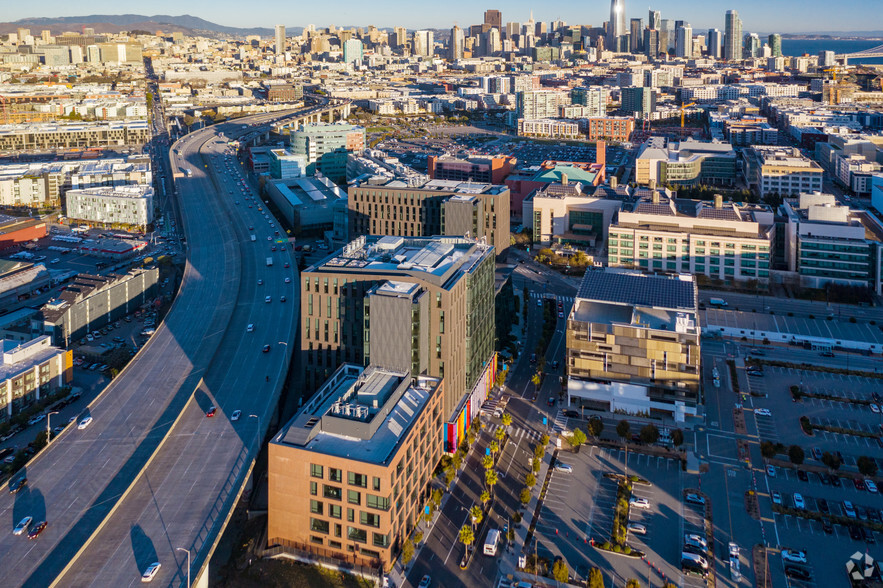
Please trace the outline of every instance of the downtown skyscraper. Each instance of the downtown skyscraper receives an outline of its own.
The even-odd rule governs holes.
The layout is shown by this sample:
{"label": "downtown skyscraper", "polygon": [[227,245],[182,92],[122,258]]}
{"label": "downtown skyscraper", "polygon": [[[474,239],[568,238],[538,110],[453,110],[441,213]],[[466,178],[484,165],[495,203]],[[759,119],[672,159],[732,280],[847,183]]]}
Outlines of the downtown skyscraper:
{"label": "downtown skyscraper", "polygon": [[625,11],[625,0],[611,0],[610,19],[608,24],[607,39],[607,44],[608,48],[614,51],[620,50],[617,39],[628,34]]}
{"label": "downtown skyscraper", "polygon": [[279,55],[283,54],[285,50],[286,30],[285,25],[275,25],[275,54]]}
{"label": "downtown skyscraper", "polygon": [[736,10],[727,10],[725,18],[725,31],[723,58],[727,60],[733,61],[742,59],[742,22]]}

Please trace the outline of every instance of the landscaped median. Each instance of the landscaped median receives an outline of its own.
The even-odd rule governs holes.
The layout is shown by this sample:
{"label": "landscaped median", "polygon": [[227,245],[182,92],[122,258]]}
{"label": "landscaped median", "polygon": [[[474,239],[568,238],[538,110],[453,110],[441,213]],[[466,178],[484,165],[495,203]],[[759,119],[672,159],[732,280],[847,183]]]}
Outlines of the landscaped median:
{"label": "landscaped median", "polygon": [[617,494],[614,507],[614,520],[610,540],[600,543],[596,543],[593,538],[592,545],[597,549],[631,557],[639,558],[643,557],[644,553],[631,547],[627,543],[630,502],[633,484],[650,485],[649,481],[637,476],[628,476],[612,473],[605,473],[604,477],[617,482]]}

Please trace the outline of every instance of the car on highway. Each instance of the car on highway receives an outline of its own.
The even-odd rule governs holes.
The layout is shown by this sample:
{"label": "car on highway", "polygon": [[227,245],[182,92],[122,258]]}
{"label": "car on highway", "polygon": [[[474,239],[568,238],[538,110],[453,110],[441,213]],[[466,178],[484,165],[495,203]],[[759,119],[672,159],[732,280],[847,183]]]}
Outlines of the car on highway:
{"label": "car on highway", "polygon": [[878,488],[875,483],[871,480],[865,480],[864,484],[868,491],[872,493],[878,493]]}
{"label": "car on highway", "polygon": [[92,416],[87,416],[78,422],[78,429],[82,430],[86,428],[90,425],[93,420]]}
{"label": "car on highway", "polygon": [[771,416],[771,412],[769,409],[761,408],[756,408],[754,412],[755,412],[756,415],[769,417]]}
{"label": "car on highway", "polygon": [[206,412],[205,414],[207,418],[214,417],[216,413],[216,409],[217,410],[215,406],[210,406]]}
{"label": "car on highway", "polygon": [[33,519],[31,516],[25,516],[16,526],[13,531],[13,535],[19,536],[23,534],[27,529],[31,523]]}
{"label": "car on highway", "polygon": [[254,331],[254,325],[253,323],[249,323],[247,326],[247,332],[249,332],[249,333]]}
{"label": "car on highway", "polygon": [[647,531],[646,527],[642,524],[636,523],[630,523],[626,526],[628,531],[634,534],[642,535],[646,535]]}
{"label": "car on highway", "polygon": [[35,524],[31,529],[28,534],[28,539],[35,539],[44,531],[47,526],[47,521],[42,521]]}
{"label": "car on highway", "polygon": [[241,410],[235,410],[231,415],[231,421],[237,421],[240,419],[241,415]]}
{"label": "car on highway", "polygon": [[572,473],[572,466],[566,463],[558,462],[555,466],[555,471],[559,472],[568,473]]}
{"label": "car on highway", "polygon": [[288,277],[287,276],[284,280],[284,283],[288,284],[291,283],[291,279]]}
{"label": "car on highway", "polygon": [[266,353],[270,351],[270,346],[269,344],[265,344],[262,349],[263,352]]}
{"label": "car on highway", "polygon": [[272,302],[271,301],[271,296],[266,296],[265,298],[265,302],[268,303]]}
{"label": "car on highway", "polygon": [[280,295],[280,302],[285,303],[287,299],[286,300],[286,296],[282,295],[281,297]]}
{"label": "car on highway", "polygon": [[161,563],[155,562],[150,564],[144,572],[141,577],[141,582],[148,583],[152,581],[158,572],[161,567]]}
{"label": "car on highway", "polygon": [[649,509],[650,505],[649,501],[645,498],[632,497],[629,502],[632,507],[644,509]]}
{"label": "car on highway", "polygon": [[822,351],[821,353],[820,351],[820,356],[825,357],[833,358],[836,355],[831,351]]}
{"label": "car on highway", "polygon": [[880,408],[877,404],[873,404],[873,403],[869,405],[870,408],[873,413],[877,414],[881,413]]}
{"label": "car on highway", "polygon": [[424,575],[421,579],[418,585],[418,588],[429,588],[431,585],[431,577],[428,575]]}

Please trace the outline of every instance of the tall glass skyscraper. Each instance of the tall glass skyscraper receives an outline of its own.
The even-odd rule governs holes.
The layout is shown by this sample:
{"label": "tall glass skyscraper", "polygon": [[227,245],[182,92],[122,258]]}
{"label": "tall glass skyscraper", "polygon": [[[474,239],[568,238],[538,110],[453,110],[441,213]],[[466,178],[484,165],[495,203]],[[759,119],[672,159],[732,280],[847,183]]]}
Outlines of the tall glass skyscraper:
{"label": "tall glass skyscraper", "polygon": [[725,18],[724,59],[733,61],[742,59],[742,22],[736,10],[727,10]]}
{"label": "tall glass skyscraper", "polygon": [[625,0],[611,0],[610,19],[608,26],[608,47],[615,49],[617,44],[615,39],[629,33],[626,25],[625,4]]}

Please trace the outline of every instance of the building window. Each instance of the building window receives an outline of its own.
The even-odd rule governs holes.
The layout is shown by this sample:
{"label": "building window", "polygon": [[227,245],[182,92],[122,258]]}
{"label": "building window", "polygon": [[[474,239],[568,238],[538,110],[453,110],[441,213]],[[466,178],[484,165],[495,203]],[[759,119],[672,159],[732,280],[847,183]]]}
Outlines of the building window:
{"label": "building window", "polygon": [[312,518],[310,520],[310,529],[313,531],[328,534],[330,529],[330,524],[326,521],[320,519]]}
{"label": "building window", "polygon": [[380,547],[389,547],[390,544],[389,539],[389,534],[384,534],[372,533],[373,539],[373,545]]}
{"label": "building window", "polygon": [[388,497],[383,497],[377,496],[370,494],[366,494],[366,507],[382,510],[388,510],[390,505],[390,501]]}
{"label": "building window", "polygon": [[368,512],[362,511],[360,513],[360,523],[363,525],[379,528],[381,519],[380,520],[380,515]]}
{"label": "building window", "polygon": [[357,473],[352,472],[348,472],[348,482],[350,485],[359,486],[363,488],[367,488],[367,476]]}
{"label": "building window", "polygon": [[380,491],[381,481],[379,477],[373,477],[372,483],[372,487],[374,491]]}
{"label": "building window", "polygon": [[342,549],[342,543],[338,541],[330,540],[329,540],[328,544],[330,548],[337,549]]}
{"label": "building window", "polygon": [[355,510],[350,508],[347,508],[347,521],[350,522],[355,522]]}
{"label": "building window", "polygon": [[323,478],[324,474],[324,466],[315,464],[310,464],[310,468],[311,476],[317,478]]}
{"label": "building window", "polygon": [[348,526],[348,533],[347,535],[350,540],[361,543],[367,543],[367,531],[354,527]]}
{"label": "building window", "polygon": [[352,490],[348,490],[348,502],[351,504],[361,504],[361,493],[357,491]]}
{"label": "building window", "polygon": [[310,494],[313,495],[317,495],[318,493],[318,486],[316,482],[311,481],[310,484]]}
{"label": "building window", "polygon": [[312,536],[311,534],[310,540],[312,543],[317,544],[323,544],[324,542],[323,538],[316,536]]}
{"label": "building window", "polygon": [[323,503],[319,501],[315,500],[310,500],[310,512],[315,514],[319,514],[319,515],[323,514]]}
{"label": "building window", "polygon": [[330,504],[329,507],[329,515],[333,518],[340,519],[342,515],[342,510],[340,505]]}
{"label": "building window", "polygon": [[342,470],[337,468],[329,468],[329,480],[336,482],[342,482]]}
{"label": "building window", "polygon": [[341,488],[333,486],[323,485],[323,497],[333,499],[340,500],[342,495]]}
{"label": "building window", "polygon": [[343,536],[342,535],[342,525],[338,524],[334,524],[334,536],[339,537]]}

